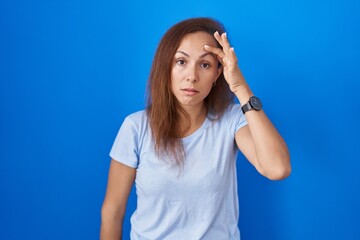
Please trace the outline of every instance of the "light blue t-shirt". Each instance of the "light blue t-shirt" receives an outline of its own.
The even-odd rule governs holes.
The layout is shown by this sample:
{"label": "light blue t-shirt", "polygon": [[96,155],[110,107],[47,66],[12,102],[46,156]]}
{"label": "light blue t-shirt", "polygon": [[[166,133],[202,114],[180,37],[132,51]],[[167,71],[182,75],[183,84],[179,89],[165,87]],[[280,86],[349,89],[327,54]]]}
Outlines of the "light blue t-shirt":
{"label": "light blue t-shirt", "polygon": [[110,153],[111,158],[136,169],[136,177],[135,182],[137,197],[137,207],[131,218],[131,239],[172,240],[186,239],[190,240],[207,239],[211,240],[234,239],[240,239],[238,224],[239,211],[238,202],[236,167],[237,147],[234,139],[236,131],[247,124],[245,116],[242,112],[239,104],[231,104],[220,119],[213,121],[208,117],[196,132],[182,139],[186,155],[184,167],[182,171],[175,167],[165,163],[157,158],[154,151],[154,143],[145,111],[136,112],[126,117],[118,133]]}

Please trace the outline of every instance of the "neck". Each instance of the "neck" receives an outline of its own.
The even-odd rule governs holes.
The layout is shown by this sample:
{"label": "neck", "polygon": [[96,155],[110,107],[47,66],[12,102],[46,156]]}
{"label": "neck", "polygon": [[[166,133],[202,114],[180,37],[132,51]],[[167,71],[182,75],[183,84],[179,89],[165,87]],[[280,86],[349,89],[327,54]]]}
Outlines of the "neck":
{"label": "neck", "polygon": [[183,131],[183,137],[185,137],[191,134],[197,130],[203,123],[206,117],[207,113],[206,109],[204,104],[202,104],[198,106],[184,107],[183,105],[183,108],[187,114],[188,114],[189,118],[187,118],[184,116],[181,117],[181,128]]}

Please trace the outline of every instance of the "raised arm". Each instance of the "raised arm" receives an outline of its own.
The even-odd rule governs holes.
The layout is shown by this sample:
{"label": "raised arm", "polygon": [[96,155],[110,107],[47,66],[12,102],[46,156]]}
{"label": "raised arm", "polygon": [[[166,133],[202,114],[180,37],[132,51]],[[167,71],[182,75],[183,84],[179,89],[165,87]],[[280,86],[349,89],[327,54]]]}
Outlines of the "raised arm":
{"label": "raised arm", "polygon": [[238,130],[234,137],[239,148],[246,157],[258,171],[260,173],[264,176],[272,180],[279,180],[285,178],[290,175],[291,169],[289,155],[289,153],[285,142],[266,115],[263,110],[258,111],[249,111],[245,114],[247,119],[248,125]]}
{"label": "raised arm", "polygon": [[117,240],[122,239],[122,231],[123,219],[125,214],[127,202],[135,177],[136,173],[136,169],[130,167],[118,162],[112,159],[111,161],[108,178],[108,183],[105,198],[102,206],[101,215],[101,219],[100,240]]}
{"label": "raised arm", "polygon": [[[247,111],[245,114],[247,119],[248,125],[240,129],[235,135],[236,142],[239,148],[248,160],[252,163],[259,173],[270,179],[276,180],[285,178],[290,174],[291,170],[290,159],[287,145],[266,115],[263,110],[258,111]],[[224,77],[228,83],[231,90],[237,97],[241,104],[246,104],[253,94],[250,88],[246,82],[240,70],[234,49],[230,45],[225,32],[220,36],[218,32],[213,34],[215,38],[223,48],[222,49],[212,46],[205,46],[204,49],[215,54],[222,65]]]}

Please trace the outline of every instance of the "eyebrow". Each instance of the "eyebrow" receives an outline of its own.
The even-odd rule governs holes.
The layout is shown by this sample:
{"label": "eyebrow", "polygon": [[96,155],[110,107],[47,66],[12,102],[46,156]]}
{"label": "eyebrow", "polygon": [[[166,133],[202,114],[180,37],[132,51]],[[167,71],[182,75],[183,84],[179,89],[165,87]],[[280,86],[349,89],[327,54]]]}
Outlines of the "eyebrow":
{"label": "eyebrow", "polygon": [[[208,52],[205,53],[199,56],[201,57],[198,58],[203,58],[208,55],[210,55],[214,57],[216,59],[215,57],[212,53]],[[188,54],[185,52],[180,50],[180,51],[175,52],[177,53],[181,53],[188,57],[190,57],[189,54]]]}

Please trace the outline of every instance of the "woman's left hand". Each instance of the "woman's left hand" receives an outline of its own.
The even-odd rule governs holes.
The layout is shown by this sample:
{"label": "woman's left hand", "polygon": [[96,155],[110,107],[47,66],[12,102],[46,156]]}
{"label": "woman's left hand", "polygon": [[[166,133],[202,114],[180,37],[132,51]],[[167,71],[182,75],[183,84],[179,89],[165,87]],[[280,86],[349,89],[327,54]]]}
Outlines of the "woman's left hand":
{"label": "woman's left hand", "polygon": [[240,69],[238,65],[238,61],[233,47],[230,46],[226,33],[223,33],[220,37],[220,34],[216,31],[214,34],[215,39],[219,42],[223,49],[207,45],[203,46],[205,50],[215,54],[222,65],[223,69],[223,72],[225,79],[228,83],[231,91],[235,93],[239,90],[247,86],[246,82]]}

